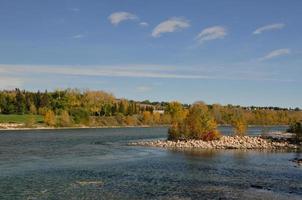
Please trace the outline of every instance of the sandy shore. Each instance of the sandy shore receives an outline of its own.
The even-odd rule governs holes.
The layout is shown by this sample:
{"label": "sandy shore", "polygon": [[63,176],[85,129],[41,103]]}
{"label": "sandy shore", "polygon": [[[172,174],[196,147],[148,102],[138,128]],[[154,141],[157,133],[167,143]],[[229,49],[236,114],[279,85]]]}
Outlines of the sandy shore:
{"label": "sandy shore", "polygon": [[299,148],[296,145],[290,144],[287,142],[273,142],[269,140],[258,137],[254,137],[246,136],[242,137],[236,136],[222,136],[219,140],[209,141],[196,140],[180,141],[157,140],[155,141],[143,141],[130,143],[129,145],[142,146],[157,147],[171,149],[186,149],[190,148],[203,149],[295,149]]}

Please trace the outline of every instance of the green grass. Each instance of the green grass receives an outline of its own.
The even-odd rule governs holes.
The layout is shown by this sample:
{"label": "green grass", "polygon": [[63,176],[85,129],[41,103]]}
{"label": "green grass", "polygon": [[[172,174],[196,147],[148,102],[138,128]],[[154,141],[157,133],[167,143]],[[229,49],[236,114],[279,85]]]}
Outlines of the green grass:
{"label": "green grass", "polygon": [[[0,123],[26,123],[28,119],[28,117],[31,115],[26,114],[22,115],[12,114],[7,115],[3,114],[0,114]],[[34,115],[36,123],[40,123],[43,122],[43,116],[41,115]]]}

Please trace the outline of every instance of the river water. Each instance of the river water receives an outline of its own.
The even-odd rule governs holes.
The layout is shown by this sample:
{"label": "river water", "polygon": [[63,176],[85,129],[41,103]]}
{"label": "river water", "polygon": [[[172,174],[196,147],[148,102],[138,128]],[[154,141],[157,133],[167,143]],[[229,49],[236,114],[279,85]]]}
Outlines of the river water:
{"label": "river water", "polygon": [[[187,151],[183,152],[147,147],[127,146],[129,142],[142,140],[166,138],[168,128],[112,128],[108,129],[81,129],[57,130],[0,131],[0,199],[129,199],[278,199],[302,199],[302,168],[289,160],[302,157],[299,152],[279,152],[231,150],[199,151]],[[248,135],[256,135],[262,131],[258,126],[248,129]],[[220,127],[221,132],[227,135],[233,131],[228,127]],[[284,130],[286,127],[273,127],[272,130]]]}

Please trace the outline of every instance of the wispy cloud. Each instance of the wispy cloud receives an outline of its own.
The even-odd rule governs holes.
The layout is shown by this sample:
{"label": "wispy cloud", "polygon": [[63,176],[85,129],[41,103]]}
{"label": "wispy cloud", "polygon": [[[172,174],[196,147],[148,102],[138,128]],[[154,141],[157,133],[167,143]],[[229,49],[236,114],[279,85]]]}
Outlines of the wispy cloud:
{"label": "wispy cloud", "polygon": [[286,55],[289,55],[291,52],[291,50],[287,48],[282,48],[284,49],[280,49],[274,50],[270,52],[266,55],[258,60],[262,61],[269,60],[274,58]]}
{"label": "wispy cloud", "polygon": [[116,26],[120,23],[124,21],[131,20],[135,20],[139,18],[135,15],[131,13],[127,12],[115,12],[111,14],[108,18],[111,24],[115,25]]}
{"label": "wispy cloud", "polygon": [[264,32],[270,31],[283,29],[285,26],[285,24],[281,23],[274,23],[276,24],[271,24],[261,27],[258,28],[252,33],[256,35],[259,34],[260,34]]}
{"label": "wispy cloud", "polygon": [[187,19],[175,17],[168,20],[162,22],[153,29],[152,36],[155,37],[160,37],[163,33],[167,33],[172,32],[179,31],[186,28],[190,27],[190,23]]}
{"label": "wispy cloud", "polygon": [[[122,67],[110,66],[81,66],[81,68],[70,66],[60,66],[34,65],[36,66],[28,65],[4,65],[0,64],[0,71],[7,71],[17,73],[40,73],[65,75],[88,76],[92,76],[115,77],[126,77],[149,78],[163,78],[186,79],[205,79],[209,78],[208,76],[191,74],[182,74],[168,70],[152,69],[150,65],[147,65],[147,67],[142,66],[142,69],[120,66]],[[165,66],[162,67],[165,68]]]}
{"label": "wispy cloud", "polygon": [[22,86],[24,82],[25,81],[21,78],[14,77],[0,76],[0,89],[11,89],[18,88],[22,87]]}
{"label": "wispy cloud", "polygon": [[196,38],[200,44],[201,44],[207,41],[219,39],[223,39],[227,34],[227,29],[221,26],[212,26],[214,27],[209,27],[204,29],[200,32]]}
{"label": "wispy cloud", "polygon": [[78,34],[71,37],[74,39],[79,39],[84,37],[86,36],[82,34]]}
{"label": "wispy cloud", "polygon": [[146,27],[150,25],[146,22],[140,22],[139,25],[143,27]]}
{"label": "wispy cloud", "polygon": [[143,86],[137,86],[136,89],[138,92],[147,92],[152,90],[153,88],[149,86],[145,86],[141,85]]}
{"label": "wispy cloud", "polygon": [[242,80],[277,81],[293,81],[291,80],[280,79],[270,72],[256,71],[254,69],[245,71],[243,71],[239,68],[232,68],[232,66],[223,67],[207,66],[190,66],[183,67],[179,66],[174,68],[170,66],[160,65],[153,66],[151,65],[135,65],[132,68],[131,65],[109,66],[93,66],[85,65],[79,66],[53,65],[14,65],[0,64],[0,71],[2,76],[9,77],[15,77],[20,78],[31,77],[32,80],[42,76],[48,77],[51,79],[52,76],[66,76],[83,77],[87,76],[96,77],[117,77],[140,78],[174,79],[183,79],[200,80],[204,79],[213,80]]}

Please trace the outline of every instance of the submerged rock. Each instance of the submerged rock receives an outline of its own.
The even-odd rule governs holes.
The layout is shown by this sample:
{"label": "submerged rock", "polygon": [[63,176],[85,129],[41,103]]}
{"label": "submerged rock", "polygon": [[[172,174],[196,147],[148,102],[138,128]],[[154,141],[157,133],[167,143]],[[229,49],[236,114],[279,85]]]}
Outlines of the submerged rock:
{"label": "submerged rock", "polygon": [[302,159],[301,159],[296,158],[290,161],[297,163],[299,166],[302,166]]}

